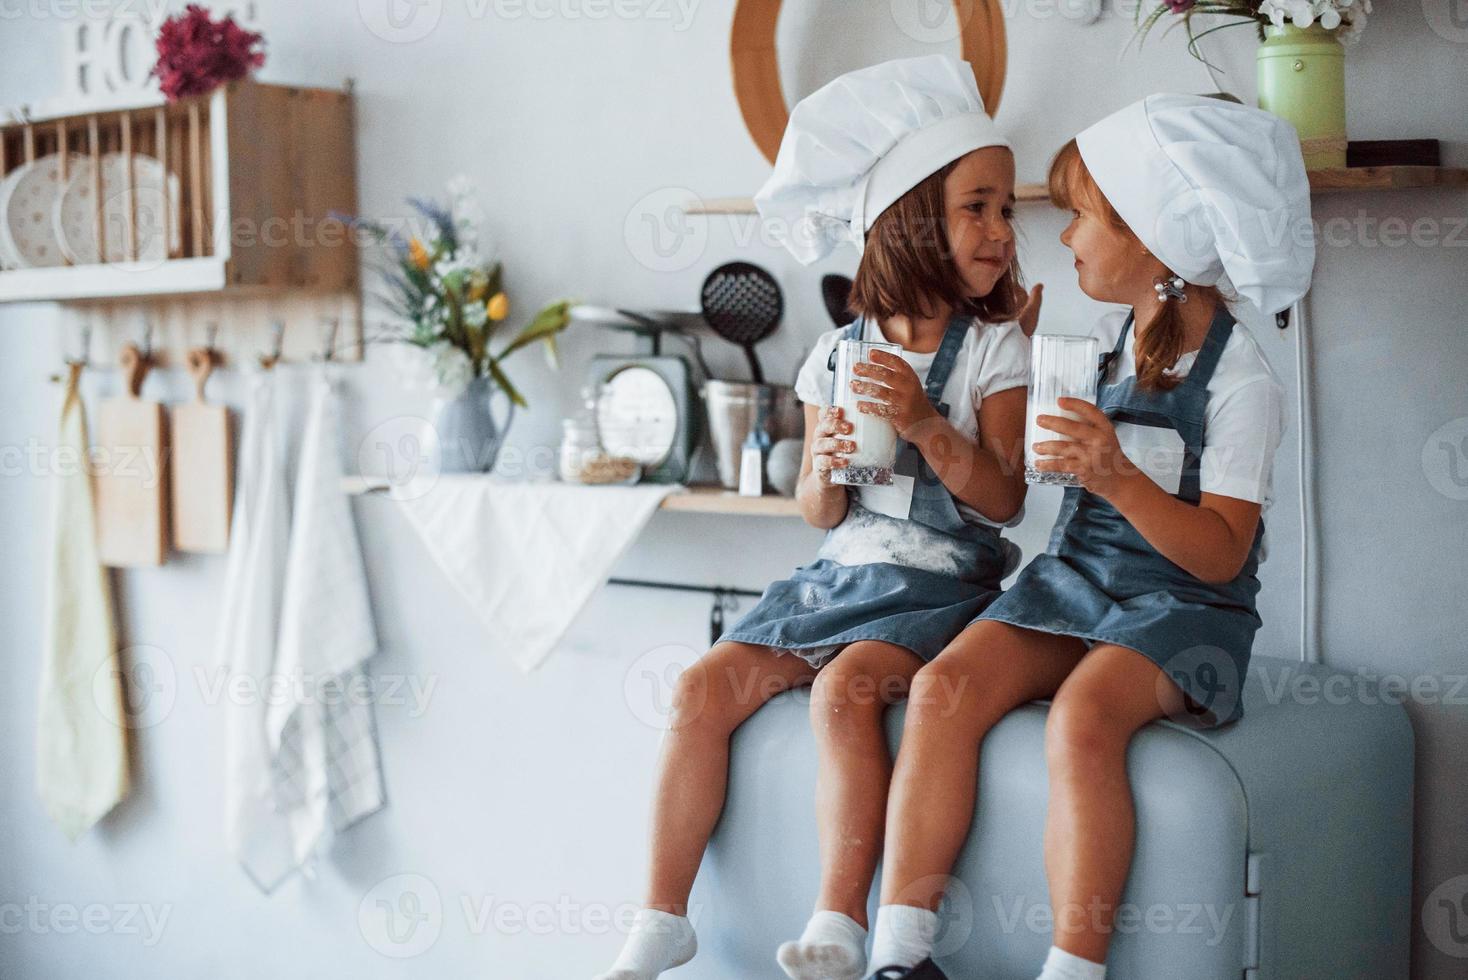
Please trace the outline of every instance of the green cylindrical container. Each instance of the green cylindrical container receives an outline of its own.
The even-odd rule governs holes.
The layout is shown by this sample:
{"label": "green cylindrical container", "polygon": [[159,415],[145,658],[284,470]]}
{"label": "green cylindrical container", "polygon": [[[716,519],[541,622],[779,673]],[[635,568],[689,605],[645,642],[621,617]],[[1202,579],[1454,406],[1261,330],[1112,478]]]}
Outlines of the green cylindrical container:
{"label": "green cylindrical container", "polygon": [[1333,33],[1316,24],[1304,29],[1291,25],[1265,27],[1267,38],[1260,46],[1257,57],[1259,106],[1293,123],[1300,137],[1307,169],[1337,168],[1346,166],[1346,117],[1344,49]]}

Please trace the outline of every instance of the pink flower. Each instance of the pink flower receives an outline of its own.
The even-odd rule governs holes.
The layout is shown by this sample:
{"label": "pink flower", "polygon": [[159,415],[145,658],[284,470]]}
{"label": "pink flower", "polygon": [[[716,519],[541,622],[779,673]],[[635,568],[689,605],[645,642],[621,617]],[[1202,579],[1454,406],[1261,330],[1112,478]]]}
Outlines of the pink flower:
{"label": "pink flower", "polygon": [[244,77],[264,63],[265,54],[256,47],[263,41],[261,34],[244,30],[230,16],[214,22],[205,9],[196,4],[189,4],[183,13],[170,18],[161,25],[156,43],[158,59],[151,73],[159,78],[161,89],[169,101],[188,96],[207,93],[222,83]]}
{"label": "pink flower", "polygon": [[1172,13],[1177,14],[1185,13],[1195,5],[1195,0],[1164,0],[1164,3]]}

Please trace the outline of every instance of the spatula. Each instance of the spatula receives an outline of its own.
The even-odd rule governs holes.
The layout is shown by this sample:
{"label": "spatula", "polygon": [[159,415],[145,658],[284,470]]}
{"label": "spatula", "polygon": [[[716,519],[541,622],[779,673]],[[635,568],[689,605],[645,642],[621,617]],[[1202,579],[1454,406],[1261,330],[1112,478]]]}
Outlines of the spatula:
{"label": "spatula", "polygon": [[783,296],[775,279],[764,269],[747,262],[731,262],[714,269],[705,280],[701,289],[702,312],[705,320],[718,335],[743,348],[750,367],[753,383],[764,384],[764,376],[753,345],[767,336],[778,327],[783,312]]}

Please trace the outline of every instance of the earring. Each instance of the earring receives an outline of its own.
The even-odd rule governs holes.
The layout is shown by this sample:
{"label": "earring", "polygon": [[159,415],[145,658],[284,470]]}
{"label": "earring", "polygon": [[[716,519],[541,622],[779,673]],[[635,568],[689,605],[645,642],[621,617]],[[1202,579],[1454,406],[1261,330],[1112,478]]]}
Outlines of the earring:
{"label": "earring", "polygon": [[1180,277],[1174,274],[1166,277],[1159,277],[1153,281],[1160,302],[1165,302],[1170,299],[1176,299],[1183,303],[1187,302],[1188,298],[1184,290],[1185,281]]}

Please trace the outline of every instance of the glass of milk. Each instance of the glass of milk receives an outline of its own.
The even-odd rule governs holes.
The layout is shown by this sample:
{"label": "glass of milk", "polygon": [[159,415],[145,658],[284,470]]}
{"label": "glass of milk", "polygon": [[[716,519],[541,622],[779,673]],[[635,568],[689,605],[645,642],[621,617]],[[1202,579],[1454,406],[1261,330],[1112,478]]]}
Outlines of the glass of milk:
{"label": "glass of milk", "polygon": [[859,411],[857,406],[859,401],[876,401],[872,397],[856,394],[850,387],[852,380],[873,380],[854,373],[852,369],[856,363],[869,362],[870,350],[880,349],[900,357],[901,346],[890,342],[873,342],[844,339],[838,342],[835,353],[835,404],[843,408],[843,418],[853,426],[853,431],[842,437],[855,443],[855,450],[846,455],[848,466],[831,470],[830,483],[861,486],[892,484],[897,452],[897,437],[893,425],[886,419]]}
{"label": "glass of milk", "polygon": [[1077,419],[1077,414],[1059,408],[1058,400],[1063,397],[1077,398],[1095,404],[1097,395],[1099,342],[1095,337],[1036,333],[1032,338],[1032,355],[1027,405],[1025,447],[1025,478],[1028,483],[1076,487],[1080,483],[1074,474],[1037,470],[1034,465],[1037,460],[1055,458],[1039,456],[1033,448],[1036,442],[1057,440],[1070,442],[1070,437],[1036,425],[1036,416],[1044,414]]}

